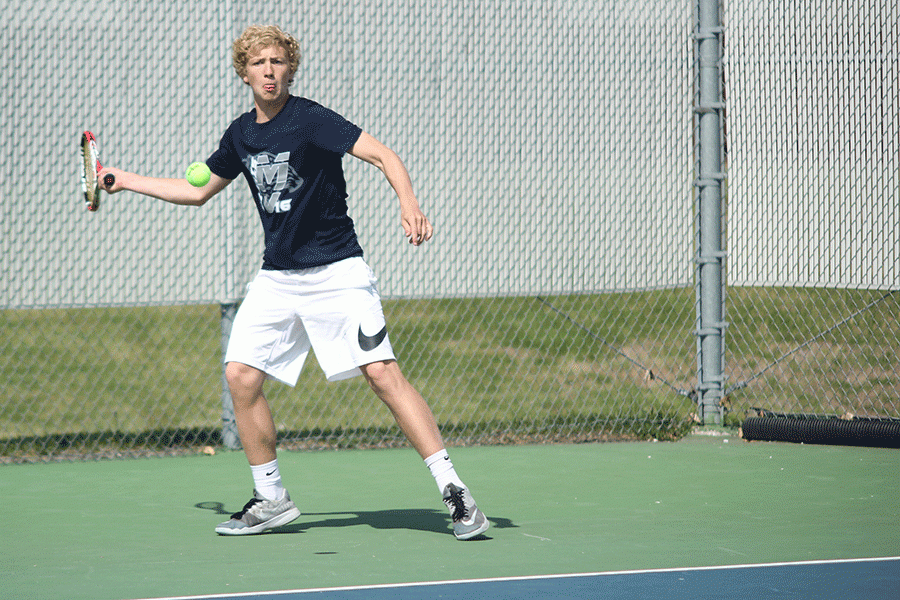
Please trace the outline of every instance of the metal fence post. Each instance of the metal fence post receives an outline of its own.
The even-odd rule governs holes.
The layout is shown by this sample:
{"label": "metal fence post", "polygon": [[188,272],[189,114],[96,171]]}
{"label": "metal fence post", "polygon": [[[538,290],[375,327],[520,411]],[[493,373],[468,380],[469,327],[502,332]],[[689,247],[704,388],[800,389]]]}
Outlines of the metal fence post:
{"label": "metal fence post", "polygon": [[[241,446],[237,431],[231,394],[225,375],[225,366],[223,361],[222,366],[222,442],[228,449],[239,449]],[[238,303],[224,303],[220,305],[221,311],[221,346],[223,359],[227,348],[232,326],[237,310]]]}
{"label": "metal fence post", "polygon": [[722,114],[725,107],[722,96],[721,49],[720,40],[723,30],[720,17],[720,0],[699,0],[695,35],[696,65],[699,88],[694,107],[699,123],[699,140],[697,172],[695,184],[698,203],[697,253],[696,257],[698,292],[697,320],[698,370],[697,400],[700,420],[704,423],[720,424],[722,420],[724,334],[723,281],[722,273],[725,254],[722,247],[722,185],[725,175],[722,171]]}

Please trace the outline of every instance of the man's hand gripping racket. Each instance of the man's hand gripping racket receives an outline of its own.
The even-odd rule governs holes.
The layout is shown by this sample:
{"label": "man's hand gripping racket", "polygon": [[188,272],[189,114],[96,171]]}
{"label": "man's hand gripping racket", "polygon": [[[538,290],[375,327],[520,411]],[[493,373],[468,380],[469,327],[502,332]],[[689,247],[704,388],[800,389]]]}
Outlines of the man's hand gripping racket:
{"label": "man's hand gripping racket", "polygon": [[[89,130],[82,133],[81,150],[83,167],[82,178],[82,186],[88,211],[97,211],[100,203],[100,183],[98,175],[102,168],[99,158],[99,153],[95,136]],[[104,187],[109,188],[116,182],[113,174],[107,174],[103,179]]]}

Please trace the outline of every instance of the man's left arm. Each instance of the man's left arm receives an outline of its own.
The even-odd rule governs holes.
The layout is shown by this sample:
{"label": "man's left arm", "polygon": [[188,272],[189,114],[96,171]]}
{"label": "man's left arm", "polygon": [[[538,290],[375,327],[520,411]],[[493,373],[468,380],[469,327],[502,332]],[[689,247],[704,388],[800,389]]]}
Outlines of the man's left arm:
{"label": "man's left arm", "polygon": [[349,151],[354,157],[374,165],[381,170],[399,198],[401,207],[401,222],[410,243],[418,246],[432,237],[433,229],[427,218],[421,210],[417,199],[413,191],[411,180],[408,171],[396,153],[364,131]]}

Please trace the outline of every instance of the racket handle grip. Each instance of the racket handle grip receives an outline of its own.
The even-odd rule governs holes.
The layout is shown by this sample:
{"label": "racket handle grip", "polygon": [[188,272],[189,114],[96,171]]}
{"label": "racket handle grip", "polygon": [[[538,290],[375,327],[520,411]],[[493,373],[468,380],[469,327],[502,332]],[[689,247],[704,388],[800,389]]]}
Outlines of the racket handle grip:
{"label": "racket handle grip", "polygon": [[104,176],[103,181],[104,187],[108,188],[114,185],[115,181],[115,177],[111,174],[108,174]]}

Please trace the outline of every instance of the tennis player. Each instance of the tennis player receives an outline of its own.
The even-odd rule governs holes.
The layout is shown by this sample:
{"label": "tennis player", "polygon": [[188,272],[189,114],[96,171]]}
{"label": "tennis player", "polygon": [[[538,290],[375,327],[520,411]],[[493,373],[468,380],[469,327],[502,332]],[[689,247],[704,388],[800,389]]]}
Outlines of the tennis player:
{"label": "tennis player", "polygon": [[257,534],[290,523],[301,514],[283,485],[276,454],[276,428],[262,386],[268,377],[294,386],[310,349],[314,352],[329,382],[361,375],[390,410],[401,429],[428,466],[451,515],[455,537],[465,541],[485,532],[490,525],[453,467],[430,407],[401,371],[392,350],[374,274],[365,261],[348,210],[342,158],[345,153],[379,167],[399,198],[401,223],[409,242],[416,247],[432,239],[433,227],[420,208],[406,168],[395,153],[366,132],[328,108],[289,92],[300,58],[297,40],[273,26],[253,26],[244,31],[232,46],[233,65],[240,79],[252,89],[255,108],[237,118],[222,136],[218,149],[206,161],[212,173],[209,183],[195,188],[185,180],[149,177],[105,167],[100,175],[115,174],[115,182],[107,192],[128,190],[176,204],[202,206],[242,173],[249,185],[266,235],[263,263],[237,313],[225,357],[226,378],[232,395],[238,432],[255,484],[251,501],[214,530],[221,535]]}

